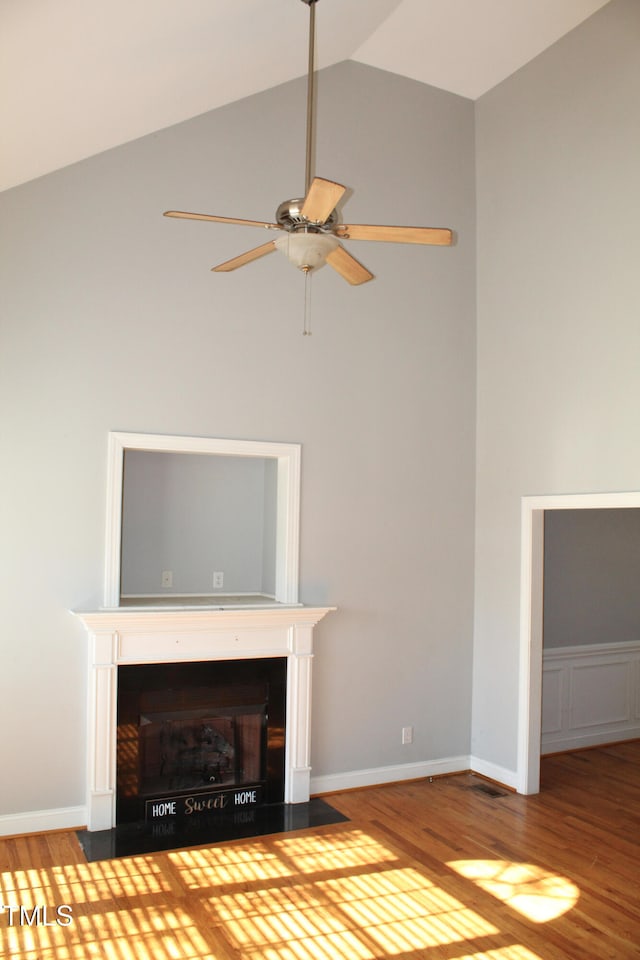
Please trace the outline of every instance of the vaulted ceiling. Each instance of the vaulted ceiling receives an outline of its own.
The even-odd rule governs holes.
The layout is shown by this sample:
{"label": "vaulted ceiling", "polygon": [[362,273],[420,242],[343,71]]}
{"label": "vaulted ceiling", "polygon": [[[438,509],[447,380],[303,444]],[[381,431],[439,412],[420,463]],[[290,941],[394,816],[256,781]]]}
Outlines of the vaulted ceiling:
{"label": "vaulted ceiling", "polygon": [[[102,151],[305,74],[307,65],[308,5],[298,0],[11,0],[0,0],[0,123],[4,142],[0,154],[0,191]],[[321,68],[349,58],[473,99],[478,98],[596,11],[610,0],[317,0],[317,66]]]}

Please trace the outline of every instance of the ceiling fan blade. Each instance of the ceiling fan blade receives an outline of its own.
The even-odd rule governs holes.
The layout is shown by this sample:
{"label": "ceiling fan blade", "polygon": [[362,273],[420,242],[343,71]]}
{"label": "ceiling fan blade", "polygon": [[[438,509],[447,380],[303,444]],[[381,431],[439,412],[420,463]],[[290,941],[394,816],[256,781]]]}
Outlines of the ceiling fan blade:
{"label": "ceiling fan blade", "polygon": [[338,227],[335,232],[338,237],[347,239],[419,244],[438,245],[451,245],[453,238],[451,229],[439,228],[392,226],[366,225],[359,224],[353,225],[344,225]]}
{"label": "ceiling fan blade", "polygon": [[176,218],[209,221],[231,224],[261,227],[269,229],[282,229],[278,224],[265,222],[233,218],[204,214],[180,211],[169,210],[164,212],[164,216]]}
{"label": "ceiling fan blade", "polygon": [[304,201],[301,211],[302,216],[314,223],[323,223],[327,220],[346,190],[345,186],[328,180],[316,177],[312,181]]}
{"label": "ceiling fan blade", "polygon": [[230,272],[244,265],[260,258],[276,250],[275,241],[271,241],[250,250],[230,260],[211,268],[215,272]]}
{"label": "ceiling fan blade", "polygon": [[346,280],[353,285],[358,285],[373,279],[373,275],[342,246],[338,245],[326,258],[326,262]]}

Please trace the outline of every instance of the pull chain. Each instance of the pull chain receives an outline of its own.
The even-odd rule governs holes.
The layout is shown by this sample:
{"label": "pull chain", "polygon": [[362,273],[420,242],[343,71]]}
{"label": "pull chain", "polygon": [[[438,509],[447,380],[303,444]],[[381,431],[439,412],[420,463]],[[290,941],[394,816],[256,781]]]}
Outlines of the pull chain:
{"label": "pull chain", "polygon": [[312,336],[311,325],[311,283],[312,271],[308,268],[304,271],[305,275],[305,298],[304,313],[303,336]]}

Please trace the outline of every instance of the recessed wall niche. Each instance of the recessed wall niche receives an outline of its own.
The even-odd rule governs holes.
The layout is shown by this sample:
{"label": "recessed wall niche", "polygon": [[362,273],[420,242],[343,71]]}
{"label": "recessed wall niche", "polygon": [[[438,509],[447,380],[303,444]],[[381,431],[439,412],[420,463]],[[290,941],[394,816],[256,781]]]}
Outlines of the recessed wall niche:
{"label": "recessed wall niche", "polygon": [[105,606],[224,606],[298,603],[298,554],[300,445],[254,441],[112,433],[109,437],[109,463]]}

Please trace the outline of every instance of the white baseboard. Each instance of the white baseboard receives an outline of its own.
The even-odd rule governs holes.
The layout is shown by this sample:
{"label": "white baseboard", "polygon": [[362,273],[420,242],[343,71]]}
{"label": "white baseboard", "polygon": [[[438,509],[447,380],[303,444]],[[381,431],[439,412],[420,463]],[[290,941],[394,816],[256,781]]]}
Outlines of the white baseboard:
{"label": "white baseboard", "polygon": [[592,733],[580,735],[576,734],[563,738],[548,741],[542,746],[541,755],[546,756],[558,753],[573,751],[632,740],[640,739],[640,726],[626,729],[618,729],[597,734]]}
{"label": "white baseboard", "polygon": [[358,770],[335,774],[312,776],[310,786],[311,794],[315,795],[389,783],[398,782],[466,771],[470,768],[468,755],[429,761],[424,761]]}
{"label": "white baseboard", "polygon": [[518,785],[518,775],[516,771],[511,770],[474,756],[471,756],[469,760],[469,766],[472,772],[510,788],[517,789]]}
{"label": "white baseboard", "polygon": [[16,814],[0,815],[0,835],[4,837],[34,833],[39,833],[83,827],[87,822],[87,812],[85,806],[59,808],[48,810],[32,811]]}

